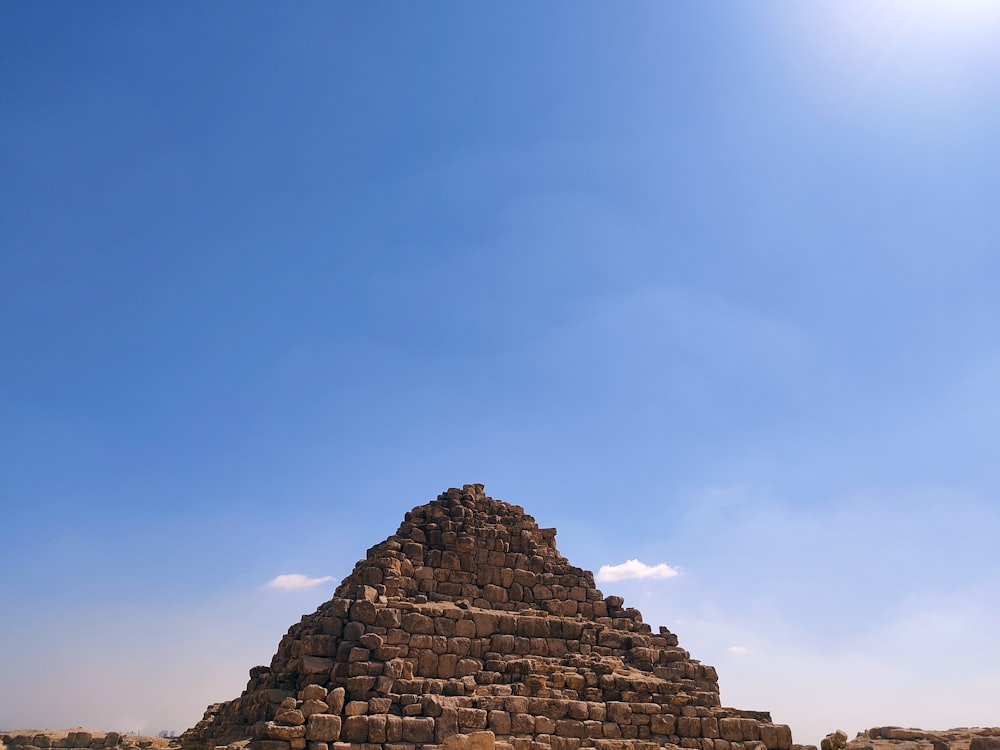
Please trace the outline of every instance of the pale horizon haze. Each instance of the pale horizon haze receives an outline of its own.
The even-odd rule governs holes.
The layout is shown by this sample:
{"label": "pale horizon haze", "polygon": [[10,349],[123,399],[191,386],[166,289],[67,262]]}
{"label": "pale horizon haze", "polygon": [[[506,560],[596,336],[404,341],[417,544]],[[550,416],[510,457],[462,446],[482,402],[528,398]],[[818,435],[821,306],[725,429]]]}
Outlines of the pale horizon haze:
{"label": "pale horizon haze", "polygon": [[802,744],[875,726],[1000,726],[1000,488],[1000,4],[973,0],[554,3],[88,3],[8,1],[0,4],[0,654],[0,729],[78,727],[153,734],[190,728],[210,704],[239,696],[252,666],[269,663],[283,632],[329,597],[368,548],[393,533],[407,511],[450,487],[473,482],[557,529],[559,550],[652,624],[668,626],[694,658],[718,668],[724,706],[770,711]]}

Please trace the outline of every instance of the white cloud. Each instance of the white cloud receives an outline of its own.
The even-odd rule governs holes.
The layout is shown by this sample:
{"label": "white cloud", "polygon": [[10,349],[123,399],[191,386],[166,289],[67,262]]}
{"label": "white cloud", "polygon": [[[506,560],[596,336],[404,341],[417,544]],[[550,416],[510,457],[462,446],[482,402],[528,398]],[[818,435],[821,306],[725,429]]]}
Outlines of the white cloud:
{"label": "white cloud", "polygon": [[302,574],[295,573],[280,575],[271,580],[267,585],[268,588],[272,588],[286,590],[308,588],[323,584],[333,580],[333,576],[327,576],[316,578],[311,578]]}
{"label": "white cloud", "polygon": [[735,645],[728,647],[727,651],[734,654],[745,654],[750,650],[744,646]]}
{"label": "white cloud", "polygon": [[663,563],[654,566],[648,565],[635,559],[632,559],[617,565],[605,565],[600,567],[597,576],[598,581],[618,581],[630,579],[661,579],[674,577],[680,574],[678,570]]}

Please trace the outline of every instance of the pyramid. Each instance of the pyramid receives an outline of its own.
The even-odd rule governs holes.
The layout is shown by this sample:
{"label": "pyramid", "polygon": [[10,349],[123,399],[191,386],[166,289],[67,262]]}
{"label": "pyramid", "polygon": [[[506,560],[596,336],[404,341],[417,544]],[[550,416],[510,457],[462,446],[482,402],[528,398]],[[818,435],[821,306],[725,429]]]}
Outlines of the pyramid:
{"label": "pyramid", "polygon": [[201,721],[182,735],[181,746],[192,749],[307,750],[521,750],[650,750],[664,746],[713,750],[792,750],[789,727],[772,723],[769,713],[721,708],[716,670],[691,658],[666,627],[653,632],[636,609],[624,607],[621,596],[604,596],[595,586],[593,573],[571,565],[555,548],[555,529],[543,529],[521,507],[488,497],[480,484],[451,489],[407,513],[396,533],[370,549],[329,600],[288,630],[268,667],[254,667],[241,697],[210,706]]}

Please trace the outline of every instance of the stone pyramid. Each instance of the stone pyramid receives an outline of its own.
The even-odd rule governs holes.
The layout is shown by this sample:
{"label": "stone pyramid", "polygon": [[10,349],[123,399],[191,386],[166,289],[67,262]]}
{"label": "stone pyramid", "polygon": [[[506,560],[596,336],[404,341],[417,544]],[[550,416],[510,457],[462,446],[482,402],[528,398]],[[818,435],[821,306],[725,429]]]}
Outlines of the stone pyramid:
{"label": "stone pyramid", "polygon": [[479,484],[451,489],[408,513],[396,533],[370,549],[329,600],[288,630],[268,667],[253,667],[246,690],[235,700],[210,706],[203,720],[180,737],[183,748],[210,750],[223,745],[250,745],[251,750],[453,750],[650,750],[663,746],[717,750],[791,750],[790,728],[772,723],[768,713],[721,708],[716,670],[692,659],[665,627],[654,633],[634,608],[623,608],[623,598],[603,595],[595,586],[593,573],[571,565],[555,548],[555,529],[542,529],[521,507],[488,497]]}

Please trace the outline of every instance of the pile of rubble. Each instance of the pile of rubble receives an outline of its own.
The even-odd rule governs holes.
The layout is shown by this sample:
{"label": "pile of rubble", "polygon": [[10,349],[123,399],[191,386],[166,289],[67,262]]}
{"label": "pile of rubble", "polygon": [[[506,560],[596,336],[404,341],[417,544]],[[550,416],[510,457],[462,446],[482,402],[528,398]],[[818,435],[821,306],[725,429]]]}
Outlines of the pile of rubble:
{"label": "pile of rubble", "polygon": [[691,658],[666,627],[654,632],[620,597],[604,595],[595,587],[593,573],[571,565],[555,548],[555,529],[541,529],[522,508],[486,496],[482,485],[465,485],[407,513],[396,534],[371,548],[329,601],[288,630],[268,667],[254,667],[245,692],[237,699],[209,707],[204,719],[181,736],[182,747],[199,750],[248,741],[252,750],[341,750],[362,746],[367,750],[650,750],[667,745],[704,750],[792,750],[790,728],[772,722],[768,713],[721,708],[716,670]]}

